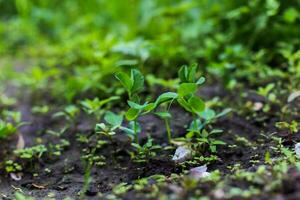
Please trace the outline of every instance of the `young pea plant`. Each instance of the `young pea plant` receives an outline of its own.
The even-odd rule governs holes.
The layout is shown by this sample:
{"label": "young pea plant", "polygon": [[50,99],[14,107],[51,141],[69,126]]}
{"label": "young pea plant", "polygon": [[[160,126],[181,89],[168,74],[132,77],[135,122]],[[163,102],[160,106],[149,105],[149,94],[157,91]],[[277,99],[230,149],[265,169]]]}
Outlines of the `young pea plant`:
{"label": "young pea plant", "polygon": [[[197,121],[197,116],[199,116],[201,112],[205,110],[205,102],[200,98],[196,95],[199,86],[205,82],[205,78],[204,77],[196,78],[197,66],[198,65],[193,65],[189,67],[185,66],[182,66],[179,71],[178,74],[179,77],[181,82],[177,90],[178,96],[177,101],[179,104],[181,106],[187,111],[191,113],[193,117],[193,122]],[[196,126],[199,124],[195,123],[193,124]],[[198,126],[193,128],[198,129]]]}
{"label": "young pea plant", "polygon": [[91,115],[92,114],[96,116],[97,121],[99,121],[104,113],[104,110],[100,108],[102,108],[105,105],[111,102],[119,99],[119,97],[117,96],[113,96],[106,99],[100,100],[97,98],[92,99],[94,100],[86,99],[80,102],[81,106],[82,106],[84,111],[89,114]]}
{"label": "young pea plant", "polygon": [[196,94],[199,86],[205,82],[205,77],[196,78],[197,66],[193,65],[189,67],[185,66],[181,67],[178,74],[181,81],[177,91],[178,95],[177,102],[186,110],[192,114],[193,119],[190,125],[187,133],[186,138],[190,139],[196,136],[197,146],[203,153],[208,145],[211,152],[216,152],[216,145],[223,144],[224,142],[210,138],[216,134],[222,132],[221,130],[217,130],[215,129],[210,132],[206,130],[206,126],[218,118],[224,116],[232,110],[230,109],[226,109],[218,114],[212,109],[205,107],[205,102],[199,98]]}
{"label": "young pea plant", "polygon": [[141,111],[147,108],[147,104],[143,104],[145,105],[136,107],[135,105],[139,105],[138,104],[140,100],[138,94],[144,87],[144,77],[139,70],[135,69],[132,69],[131,72],[130,76],[127,74],[123,72],[118,72],[115,76],[120,82],[123,86],[127,92],[129,100],[128,103],[130,107],[128,111],[126,112],[125,116],[128,121],[130,121],[130,127],[129,131],[130,135],[133,135],[134,139],[135,142],[138,143],[138,134],[140,125],[139,125],[137,120],[139,116],[141,113]]}
{"label": "young pea plant", "polygon": [[128,110],[125,115],[125,117],[129,122],[129,128],[123,127],[119,127],[123,130],[130,136],[133,137],[134,142],[138,145],[138,133],[141,132],[141,127],[138,122],[138,118],[143,115],[150,113],[162,104],[167,102],[171,102],[167,108],[164,112],[158,112],[155,114],[165,120],[167,136],[169,143],[171,140],[171,131],[169,123],[169,118],[171,117],[169,112],[170,106],[174,100],[178,97],[178,94],[173,92],[167,92],[162,94],[153,102],[146,102],[140,105],[140,98],[138,95],[139,91],[144,87],[144,77],[137,69],[132,69],[130,78],[126,73],[120,72],[116,74],[116,77],[121,83],[125,88],[128,93],[129,99],[127,102],[130,108]]}

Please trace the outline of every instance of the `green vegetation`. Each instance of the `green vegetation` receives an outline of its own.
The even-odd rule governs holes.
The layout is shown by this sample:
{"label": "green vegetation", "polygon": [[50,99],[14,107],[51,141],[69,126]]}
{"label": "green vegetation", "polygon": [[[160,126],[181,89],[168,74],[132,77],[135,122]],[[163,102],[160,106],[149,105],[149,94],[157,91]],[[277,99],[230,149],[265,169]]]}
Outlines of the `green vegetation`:
{"label": "green vegetation", "polygon": [[214,0],[109,0],[91,0],[87,1],[73,0],[0,0],[0,195],[0,199],[32,200],[41,198],[46,200],[63,199],[202,199],[299,199],[300,151],[300,98],[300,25],[300,2],[283,0],[244,0],[236,1]]}

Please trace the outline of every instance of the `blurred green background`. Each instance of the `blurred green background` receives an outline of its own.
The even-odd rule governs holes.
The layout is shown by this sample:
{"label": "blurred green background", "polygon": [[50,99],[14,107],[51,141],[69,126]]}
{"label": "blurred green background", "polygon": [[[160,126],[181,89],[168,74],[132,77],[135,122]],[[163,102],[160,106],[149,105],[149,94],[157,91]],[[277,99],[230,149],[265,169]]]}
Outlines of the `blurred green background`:
{"label": "blurred green background", "polygon": [[[33,90],[39,90],[50,91],[51,96],[63,98],[68,101],[72,101],[84,94],[89,94],[101,96],[108,96],[115,92],[112,81],[112,73],[118,70],[126,70],[130,67],[138,67],[145,73],[153,74],[157,77],[168,79],[176,77],[177,70],[183,64],[198,63],[202,72],[211,82],[216,81],[221,83],[228,88],[234,88],[241,81],[250,85],[258,84],[277,78],[292,80],[298,84],[300,73],[300,53],[299,49],[300,39],[300,0],[240,0],[236,1],[220,0],[90,0],[0,0],[0,55],[2,65],[13,66],[16,61],[23,63],[25,72],[17,74],[19,84]],[[160,79],[151,82],[163,84]]]}

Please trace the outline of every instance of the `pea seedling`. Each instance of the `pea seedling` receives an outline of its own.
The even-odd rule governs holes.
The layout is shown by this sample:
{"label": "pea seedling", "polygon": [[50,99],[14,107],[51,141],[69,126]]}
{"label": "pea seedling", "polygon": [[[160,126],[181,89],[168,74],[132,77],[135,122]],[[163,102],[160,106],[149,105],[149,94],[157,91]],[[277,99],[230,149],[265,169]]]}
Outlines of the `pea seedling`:
{"label": "pea seedling", "polygon": [[94,100],[86,99],[80,102],[81,106],[82,105],[84,111],[89,114],[93,114],[97,117],[96,118],[98,122],[104,113],[104,110],[100,108],[102,108],[105,105],[115,100],[117,100],[120,98],[116,96],[113,96],[103,100],[100,100],[97,98],[92,99]]}

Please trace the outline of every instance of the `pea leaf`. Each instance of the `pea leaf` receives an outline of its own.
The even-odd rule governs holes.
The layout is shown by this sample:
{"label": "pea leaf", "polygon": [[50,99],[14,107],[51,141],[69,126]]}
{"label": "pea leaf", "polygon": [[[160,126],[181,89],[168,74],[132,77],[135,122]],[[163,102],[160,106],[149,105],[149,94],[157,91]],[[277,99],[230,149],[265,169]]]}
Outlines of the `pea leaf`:
{"label": "pea leaf", "polygon": [[173,92],[167,92],[162,94],[157,98],[157,101],[156,99],[155,103],[157,107],[158,105],[167,101],[169,101],[177,98],[178,96],[178,94]]}
{"label": "pea leaf", "polygon": [[139,114],[139,110],[134,108],[130,108],[126,113],[125,116],[128,121],[132,121],[136,119],[137,118]]}
{"label": "pea leaf", "polygon": [[116,127],[122,126],[121,125],[123,121],[123,116],[115,114],[115,113],[109,111],[107,112],[106,113],[104,117],[104,120],[115,128]]}
{"label": "pea leaf", "polygon": [[120,82],[123,86],[128,92],[131,92],[133,85],[133,81],[131,79],[126,73],[122,72],[119,72],[115,74],[115,76]]}
{"label": "pea leaf", "polygon": [[197,88],[197,84],[193,83],[183,83],[179,85],[178,91],[178,95],[181,97],[183,97],[189,94],[192,94],[196,92]]}
{"label": "pea leaf", "polygon": [[139,70],[136,69],[132,69],[131,72],[131,79],[133,83],[133,85],[131,91],[133,93],[138,92],[143,89],[144,85],[144,77]]}
{"label": "pea leaf", "polygon": [[202,101],[199,97],[195,96],[191,96],[193,97],[189,98],[188,102],[193,111],[196,113],[202,112],[205,108],[205,104],[203,100]]}

